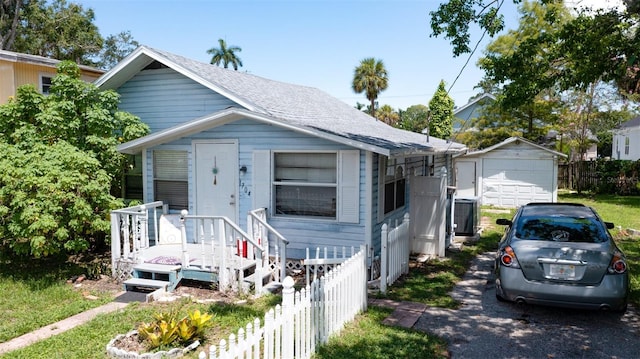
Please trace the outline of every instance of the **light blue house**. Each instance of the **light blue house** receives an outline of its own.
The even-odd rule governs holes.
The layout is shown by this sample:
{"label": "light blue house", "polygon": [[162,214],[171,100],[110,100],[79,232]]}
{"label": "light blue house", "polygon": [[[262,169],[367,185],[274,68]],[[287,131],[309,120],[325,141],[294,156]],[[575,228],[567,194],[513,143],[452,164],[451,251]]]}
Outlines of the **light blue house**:
{"label": "light blue house", "polygon": [[[379,251],[380,226],[403,218],[412,205],[410,190],[414,178],[429,176],[443,167],[451,169],[453,156],[467,150],[463,145],[393,128],[315,88],[284,83],[196,61],[163,51],[142,46],[95,82],[100,88],[116,90],[121,96],[120,109],[138,116],[152,128],[149,135],[118,146],[120,152],[137,156],[136,166],[141,176],[141,194],[144,202],[168,205],[168,212],[178,214],[184,209],[192,216],[217,216],[248,233],[253,227],[250,212],[262,208],[263,220],[271,228],[269,237],[284,237],[287,259],[303,258],[307,248],[342,246],[357,247],[365,244],[373,254]],[[199,243],[199,225],[186,227],[188,242]]]}

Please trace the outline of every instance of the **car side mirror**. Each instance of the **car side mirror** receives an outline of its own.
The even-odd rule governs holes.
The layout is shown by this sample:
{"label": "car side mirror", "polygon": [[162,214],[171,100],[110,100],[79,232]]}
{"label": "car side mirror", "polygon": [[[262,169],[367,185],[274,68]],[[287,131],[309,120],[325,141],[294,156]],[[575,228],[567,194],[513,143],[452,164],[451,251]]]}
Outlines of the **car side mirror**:
{"label": "car side mirror", "polygon": [[609,222],[605,222],[606,228],[609,229],[613,229],[615,227],[614,224],[615,223]]}
{"label": "car side mirror", "polygon": [[496,220],[496,224],[501,225],[511,226],[514,223],[510,220],[502,218],[500,218]]}

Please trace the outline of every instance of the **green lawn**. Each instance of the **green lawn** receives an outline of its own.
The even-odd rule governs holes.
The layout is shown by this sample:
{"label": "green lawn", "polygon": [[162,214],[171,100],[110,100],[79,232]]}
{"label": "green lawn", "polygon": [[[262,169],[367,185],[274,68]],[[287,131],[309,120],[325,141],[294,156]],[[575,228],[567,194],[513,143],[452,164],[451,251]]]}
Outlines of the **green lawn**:
{"label": "green lawn", "polygon": [[0,260],[0,319],[0,342],[4,342],[39,328],[100,305],[111,301],[113,297],[104,293],[89,293],[99,298],[95,300],[86,299],[81,292],[65,281],[79,270],[63,261],[52,259],[46,260],[34,260],[18,261]]}
{"label": "green lawn", "polygon": [[[213,314],[216,326],[208,332],[207,343],[216,343],[266,311],[281,300],[276,296],[270,296],[244,305],[206,305],[183,301],[171,304],[133,304],[121,312],[102,315],[90,322],[67,332],[6,355],[2,358],[106,358],[105,346],[115,335],[133,330],[140,321],[149,321],[153,313],[176,306],[181,311],[199,309]],[[88,301],[63,281],[71,274],[60,268],[36,271],[28,266],[14,271],[7,262],[0,265],[0,313],[5,320],[0,325],[0,334],[4,340],[99,304],[100,301]],[[315,359],[334,358],[446,358],[446,343],[435,337],[421,332],[383,325],[382,320],[390,313],[388,309],[372,307],[346,326],[339,336],[332,338],[329,343],[318,350]],[[458,305],[448,294],[461,277],[476,254],[495,249],[502,234],[503,227],[494,224],[497,217],[509,218],[513,212],[497,214],[489,208],[482,208],[482,215],[490,225],[483,231],[479,242],[466,246],[460,251],[449,251],[445,259],[434,259],[412,267],[409,274],[391,287],[386,297],[399,300],[410,300],[441,307],[454,308]],[[583,196],[561,194],[559,201],[584,203],[595,207],[604,219],[628,228],[640,229],[640,197]],[[613,230],[616,241],[627,255],[631,270],[632,281],[631,302],[636,306],[640,305],[640,238],[631,238],[623,231]],[[186,358],[197,358],[197,353],[193,353]],[[44,322],[36,318],[48,318]]]}

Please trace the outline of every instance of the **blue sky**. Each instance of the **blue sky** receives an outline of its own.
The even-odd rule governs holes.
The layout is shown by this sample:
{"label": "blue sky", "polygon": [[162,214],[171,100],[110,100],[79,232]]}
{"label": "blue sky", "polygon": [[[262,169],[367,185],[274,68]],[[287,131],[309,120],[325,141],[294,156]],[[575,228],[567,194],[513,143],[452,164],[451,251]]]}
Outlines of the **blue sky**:
{"label": "blue sky", "polygon": [[[430,37],[429,12],[436,9],[441,0],[412,1],[406,0],[297,0],[262,1],[254,0],[221,1],[217,0],[74,0],[87,8],[95,10],[95,22],[103,36],[129,30],[139,43],[205,62],[211,61],[206,49],[218,46],[218,38],[226,39],[227,44],[242,47],[239,54],[244,66],[239,70],[275,80],[316,87],[349,104],[368,103],[363,94],[355,94],[350,87],[354,69],[364,57],[374,57],[383,61],[389,73],[389,88],[378,96],[380,105],[388,104],[397,109],[404,109],[415,104],[428,104],[441,80],[445,81],[447,89],[453,84],[450,94],[457,106],[462,106],[479,91],[472,89],[482,77],[482,72],[476,68],[476,60],[490,39],[486,38],[463,71],[468,55],[453,58],[450,45],[444,39]],[[505,0],[503,10],[508,27],[517,27],[517,11],[511,0]],[[474,43],[481,37],[477,28],[471,36]]]}

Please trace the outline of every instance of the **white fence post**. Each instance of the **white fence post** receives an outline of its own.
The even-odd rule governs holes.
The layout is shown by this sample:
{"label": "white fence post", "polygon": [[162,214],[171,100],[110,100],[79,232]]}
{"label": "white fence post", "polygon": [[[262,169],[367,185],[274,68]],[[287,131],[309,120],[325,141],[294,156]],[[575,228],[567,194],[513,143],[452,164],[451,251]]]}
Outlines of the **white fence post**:
{"label": "white fence post", "polygon": [[382,294],[386,293],[387,289],[388,265],[388,228],[387,224],[383,224],[381,232],[381,253],[380,284],[380,290]]}
{"label": "white fence post", "polygon": [[409,263],[410,255],[411,249],[410,251],[411,244],[409,231],[411,227],[410,224],[410,217],[409,213],[405,213],[403,222],[403,226],[405,246],[403,248],[403,257],[405,258],[403,272],[406,275],[409,271]]}
{"label": "white fence post", "polygon": [[294,322],[294,296],[295,292],[294,285],[295,283],[292,277],[288,276],[283,280],[282,299],[282,313],[283,317],[282,334],[282,359],[290,359],[294,358],[294,337],[295,333]]}
{"label": "white fence post", "polygon": [[189,267],[189,255],[187,249],[187,239],[185,222],[185,218],[188,214],[188,210],[182,210],[180,219],[181,225],[180,224],[181,234],[182,257],[182,265],[185,269]]}

